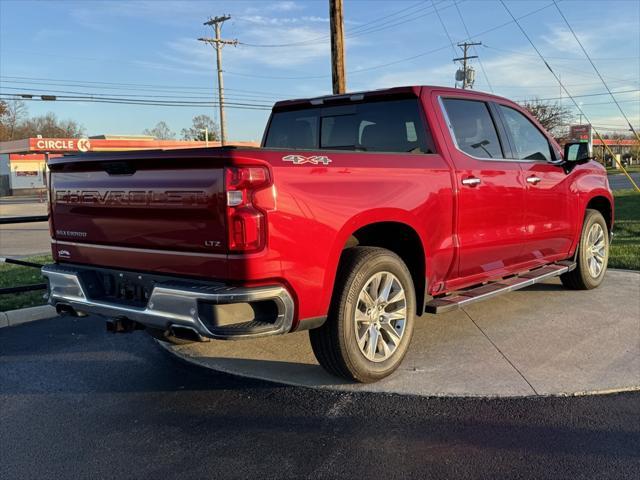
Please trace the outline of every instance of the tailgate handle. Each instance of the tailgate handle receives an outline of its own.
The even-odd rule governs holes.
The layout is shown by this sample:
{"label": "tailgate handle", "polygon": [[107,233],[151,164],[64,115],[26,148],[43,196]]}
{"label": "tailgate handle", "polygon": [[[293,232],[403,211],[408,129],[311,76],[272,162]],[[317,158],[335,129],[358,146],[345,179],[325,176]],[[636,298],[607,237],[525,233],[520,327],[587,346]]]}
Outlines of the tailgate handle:
{"label": "tailgate handle", "polygon": [[128,162],[118,161],[120,162],[104,162],[102,165],[103,169],[110,175],[132,175],[136,172],[136,168],[132,164]]}

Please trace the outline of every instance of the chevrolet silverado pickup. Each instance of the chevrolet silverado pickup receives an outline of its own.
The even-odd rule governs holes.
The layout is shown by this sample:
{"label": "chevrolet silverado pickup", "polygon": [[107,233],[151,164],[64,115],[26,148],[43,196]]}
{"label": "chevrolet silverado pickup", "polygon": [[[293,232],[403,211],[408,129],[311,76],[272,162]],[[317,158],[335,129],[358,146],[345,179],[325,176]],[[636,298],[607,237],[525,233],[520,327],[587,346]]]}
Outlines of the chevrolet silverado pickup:
{"label": "chevrolet silverado pickup", "polygon": [[260,148],[231,147],[90,154],[50,159],[50,225],[54,263],[41,269],[49,284],[49,301],[60,313],[103,316],[112,332],[144,329],[161,340],[176,342],[247,339],[309,329],[310,344],[320,364],[331,373],[360,382],[372,382],[393,373],[407,353],[415,322],[425,313],[436,314],[557,276],[570,289],[593,289],[604,280],[613,221],[613,203],[605,169],[590,158],[587,144],[569,143],[562,149],[527,111],[505,98],[472,91],[430,86],[412,86],[275,103]]}

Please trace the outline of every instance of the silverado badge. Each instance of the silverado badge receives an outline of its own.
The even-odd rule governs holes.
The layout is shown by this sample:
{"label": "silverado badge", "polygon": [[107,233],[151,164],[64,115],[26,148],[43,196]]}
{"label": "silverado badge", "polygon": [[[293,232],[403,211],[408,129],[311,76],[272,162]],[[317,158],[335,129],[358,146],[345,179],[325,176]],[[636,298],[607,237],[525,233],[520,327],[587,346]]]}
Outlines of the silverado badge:
{"label": "silverado badge", "polygon": [[308,157],[300,155],[287,155],[281,159],[286,162],[291,162],[296,165],[301,165],[307,163],[311,164],[316,165],[320,164],[327,165],[333,161],[326,156],[308,156]]}

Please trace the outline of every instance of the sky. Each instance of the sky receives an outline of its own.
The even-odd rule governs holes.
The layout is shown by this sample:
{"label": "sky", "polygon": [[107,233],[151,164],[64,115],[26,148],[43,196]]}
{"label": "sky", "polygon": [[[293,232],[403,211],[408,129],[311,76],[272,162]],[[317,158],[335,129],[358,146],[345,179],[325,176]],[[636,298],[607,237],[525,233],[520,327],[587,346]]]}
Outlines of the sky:
{"label": "sky", "polygon": [[[213,35],[212,28],[202,24],[211,16],[229,14],[232,18],[222,26],[222,37],[241,42],[223,49],[224,82],[227,99],[227,138],[234,140],[260,140],[271,106],[275,100],[331,94],[328,0],[266,1],[54,1],[0,0],[0,96],[19,93],[82,96],[93,95],[103,99],[135,97],[139,101],[193,102],[214,101],[217,97],[214,49],[196,38]],[[477,72],[474,88],[518,100],[540,98],[571,103],[499,0],[432,0],[422,1],[344,0],[347,82],[348,92],[413,84],[453,86],[457,65],[451,59],[462,55],[455,43],[471,38],[483,43],[470,53],[480,58],[470,62]],[[636,130],[640,124],[640,1],[556,0],[560,8],[607,83]],[[601,130],[624,129],[625,121],[551,0],[505,2],[526,32],[593,123]],[[138,105],[69,101],[27,102],[31,116],[53,111],[59,118],[77,120],[89,134],[137,134],[163,120],[176,132],[190,125],[192,116],[204,113],[218,120],[217,108],[212,106]]]}

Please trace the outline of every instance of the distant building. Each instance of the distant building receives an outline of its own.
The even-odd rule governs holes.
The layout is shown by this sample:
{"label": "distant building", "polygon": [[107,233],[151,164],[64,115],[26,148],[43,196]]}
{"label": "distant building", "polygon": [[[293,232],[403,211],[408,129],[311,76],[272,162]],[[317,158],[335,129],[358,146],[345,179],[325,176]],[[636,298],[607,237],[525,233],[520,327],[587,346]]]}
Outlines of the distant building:
{"label": "distant building", "polygon": [[610,150],[615,155],[620,155],[620,160],[625,162],[628,165],[636,165],[640,164],[640,143],[633,139],[604,139],[604,143],[600,140],[594,137],[593,142],[593,154],[606,165],[612,165],[612,160]]}
{"label": "distant building", "polygon": [[[21,195],[38,193],[46,189],[47,177],[47,159],[64,155],[88,152],[101,152],[135,150],[164,149],[208,147],[220,147],[220,142],[214,141],[158,140],[150,136],[128,135],[99,135],[87,138],[28,138],[14,141],[0,142],[0,196],[7,195]],[[226,142],[230,145],[243,146],[259,146],[254,142]]]}

